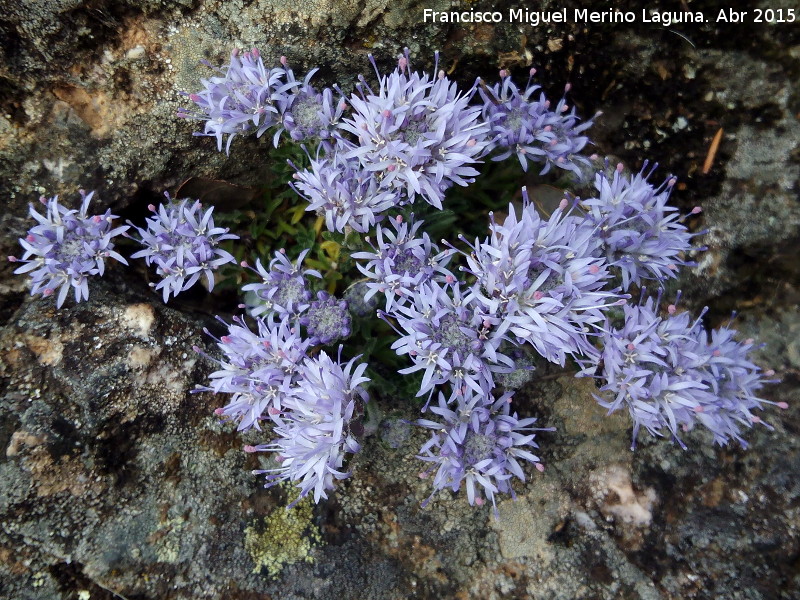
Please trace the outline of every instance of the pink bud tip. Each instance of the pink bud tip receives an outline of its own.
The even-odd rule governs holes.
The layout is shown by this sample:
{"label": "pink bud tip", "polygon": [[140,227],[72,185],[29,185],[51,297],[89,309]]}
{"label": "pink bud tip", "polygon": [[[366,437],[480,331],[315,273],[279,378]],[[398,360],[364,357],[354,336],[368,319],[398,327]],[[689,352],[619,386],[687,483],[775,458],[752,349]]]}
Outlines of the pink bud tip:
{"label": "pink bud tip", "polygon": [[765,376],[766,376],[770,377],[775,375],[775,371],[771,369],[765,372]]}
{"label": "pink bud tip", "polygon": [[285,248],[281,248],[279,251],[281,254],[285,254],[286,252]]}
{"label": "pink bud tip", "polygon": [[476,141],[474,138],[470,138],[472,139],[469,139],[466,145],[468,146],[466,147],[473,147],[476,145]]}
{"label": "pink bud tip", "polygon": [[540,472],[544,472],[545,469],[544,465],[540,463],[536,463],[535,465],[536,469]]}
{"label": "pink bud tip", "polygon": [[92,221],[95,223],[99,223],[103,220],[101,216],[97,215],[96,215],[92,217]]}
{"label": "pink bud tip", "polygon": [[260,57],[260,53],[258,49],[254,47],[255,48],[252,48],[251,53],[255,59]]}
{"label": "pink bud tip", "polygon": [[529,76],[532,77],[535,75],[536,71],[536,69],[535,68],[531,68],[529,72]]}
{"label": "pink bud tip", "polygon": [[488,328],[491,327],[491,323],[488,319],[484,319],[482,323],[484,328]]}
{"label": "pink bud tip", "polygon": [[482,506],[484,503],[484,499],[480,497],[476,497],[478,498],[475,498],[475,504],[478,506]]}
{"label": "pink bud tip", "polygon": [[702,208],[699,206],[697,206],[693,208],[691,212],[693,214],[698,214],[702,212]]}
{"label": "pink bud tip", "polygon": [[593,265],[589,267],[589,271],[591,274],[595,274],[599,272],[599,268],[597,265]]}
{"label": "pink bud tip", "polygon": [[39,201],[43,204],[47,204],[47,200],[45,196],[43,195],[42,194],[39,198]]}
{"label": "pink bud tip", "polygon": [[270,407],[268,410],[268,413],[273,416],[276,415],[280,414],[280,410],[274,407]]}
{"label": "pink bud tip", "polygon": [[188,97],[194,102],[198,102],[202,99],[201,98],[198,94],[194,93],[193,93]]}
{"label": "pink bud tip", "polygon": [[673,263],[671,263],[667,265],[668,268],[673,271],[677,270],[677,266]]}
{"label": "pink bud tip", "polygon": [[633,343],[630,343],[626,345],[627,349],[632,351],[633,349],[634,351],[635,347]]}
{"label": "pink bud tip", "polygon": [[13,256],[8,256],[7,258],[9,262],[18,262],[18,261],[17,257]]}
{"label": "pink bud tip", "polygon": [[624,298],[617,301],[616,304],[620,305],[624,305],[627,304],[627,299]]}
{"label": "pink bud tip", "polygon": [[784,409],[788,409],[788,403],[784,402],[778,402],[776,405],[780,408],[786,410]]}
{"label": "pink bud tip", "polygon": [[197,353],[202,353],[202,349],[199,346],[195,345],[193,347],[192,345],[192,350]]}
{"label": "pink bud tip", "polygon": [[704,407],[700,405],[696,405],[693,409],[695,413],[700,413],[704,412]]}
{"label": "pink bud tip", "polygon": [[599,155],[595,153],[595,154],[590,155],[589,158],[591,161],[595,161],[599,159]]}
{"label": "pink bud tip", "polygon": [[389,109],[384,109],[381,114],[385,118],[387,118],[391,116],[391,111],[387,110]]}
{"label": "pink bud tip", "polygon": [[559,206],[559,210],[564,210],[568,207],[569,203],[567,199],[565,198],[561,199]]}
{"label": "pink bud tip", "polygon": [[401,222],[402,224],[403,219],[402,215],[397,215],[395,218],[396,223],[400,224]]}
{"label": "pink bud tip", "polygon": [[754,340],[753,338],[747,338],[744,343],[748,345],[749,345],[753,344]]}
{"label": "pink bud tip", "polygon": [[34,235],[30,234],[26,236],[25,240],[32,243],[36,241],[36,239]]}
{"label": "pink bud tip", "polygon": [[222,342],[227,344],[231,342],[231,338],[228,336],[222,336],[220,339]]}
{"label": "pink bud tip", "polygon": [[446,282],[449,284],[450,284],[454,283],[455,279],[452,275],[447,275],[445,278]]}
{"label": "pink bud tip", "polygon": [[571,83],[567,83],[565,86],[565,93],[569,92],[571,89]]}
{"label": "pink bud tip", "polygon": [[718,357],[721,356],[721,351],[718,349],[717,349],[713,351],[712,354],[714,357]]}
{"label": "pink bud tip", "polygon": [[502,69],[499,71],[499,75],[502,80],[508,76],[508,72],[506,69]]}
{"label": "pink bud tip", "polygon": [[427,472],[420,472],[417,476],[421,479],[427,479],[429,475]]}
{"label": "pink bud tip", "polygon": [[218,416],[222,415],[224,413],[224,409],[221,407],[214,409],[214,414]]}
{"label": "pink bud tip", "polygon": [[550,103],[549,99],[548,101],[547,99],[544,104],[544,108],[547,109],[549,109]]}
{"label": "pink bud tip", "polygon": [[147,208],[152,212],[156,212],[156,208],[155,205],[151,204],[149,204]]}
{"label": "pink bud tip", "polygon": [[621,162],[616,165],[616,171],[621,174],[624,169],[624,167],[622,163]]}
{"label": "pink bud tip", "polygon": [[243,268],[248,268],[249,266],[248,262],[244,260],[243,259],[240,263],[240,266]]}
{"label": "pink bud tip", "polygon": [[752,423],[760,423],[761,421],[760,417],[753,415],[750,418]]}
{"label": "pink bud tip", "polygon": [[285,67],[288,63],[288,60],[286,56],[281,56],[279,60],[280,60],[280,64]]}
{"label": "pink bud tip", "polygon": [[570,107],[566,104],[564,104],[561,109],[561,112],[566,112],[569,108]]}
{"label": "pink bud tip", "polygon": [[536,291],[534,294],[534,299],[536,300],[540,300],[544,295],[541,291]]}
{"label": "pink bud tip", "polygon": [[245,445],[244,448],[243,448],[246,453],[252,453],[256,452],[256,448],[254,446],[250,445]]}
{"label": "pink bud tip", "polygon": [[339,109],[343,111],[344,110],[348,107],[347,106],[346,102],[342,101],[341,101],[339,105]]}
{"label": "pink bud tip", "polygon": [[52,295],[54,292],[55,291],[51,288],[46,288],[43,292],[43,296],[47,297],[48,296]]}
{"label": "pink bud tip", "polygon": [[548,132],[552,131],[552,126],[550,125],[548,125],[544,127],[543,131]]}
{"label": "pink bud tip", "polygon": [[438,73],[438,79],[442,80],[443,79],[445,78],[445,72],[444,70],[440,70]]}
{"label": "pink bud tip", "polygon": [[676,313],[676,307],[674,304],[670,304],[667,308],[667,310],[668,314],[673,315]]}
{"label": "pink bud tip", "polygon": [[672,178],[670,178],[667,183],[668,187],[672,187],[677,183],[677,179],[674,177]]}
{"label": "pink bud tip", "polygon": [[393,172],[396,170],[396,166],[395,164],[391,164],[387,166],[387,171],[392,172]]}

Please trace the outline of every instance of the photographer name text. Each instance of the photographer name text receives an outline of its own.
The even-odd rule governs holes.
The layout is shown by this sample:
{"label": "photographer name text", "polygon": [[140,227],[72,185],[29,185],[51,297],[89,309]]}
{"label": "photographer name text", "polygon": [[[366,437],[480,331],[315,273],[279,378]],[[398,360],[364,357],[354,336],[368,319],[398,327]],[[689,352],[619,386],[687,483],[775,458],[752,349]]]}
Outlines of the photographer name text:
{"label": "photographer name text", "polygon": [[739,10],[731,8],[721,8],[712,15],[708,15],[701,11],[660,11],[643,9],[639,12],[614,9],[597,10],[564,8],[556,11],[536,11],[525,8],[513,8],[506,11],[439,11],[425,8],[423,12],[423,23],[494,23],[505,22],[526,24],[535,27],[540,25],[573,23],[582,24],[628,24],[635,23],[660,25],[666,27],[679,23],[794,23],[796,19],[795,9],[789,8]]}

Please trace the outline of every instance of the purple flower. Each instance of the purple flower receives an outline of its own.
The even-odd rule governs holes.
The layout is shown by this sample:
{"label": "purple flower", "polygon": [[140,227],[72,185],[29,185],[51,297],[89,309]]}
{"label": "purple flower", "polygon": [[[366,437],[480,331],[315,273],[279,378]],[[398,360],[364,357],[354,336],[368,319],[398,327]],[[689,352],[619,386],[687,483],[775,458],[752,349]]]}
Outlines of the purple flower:
{"label": "purple flower", "polygon": [[393,73],[379,77],[379,88],[375,92],[362,80],[358,95],[353,95],[350,100],[353,110],[352,116],[343,120],[341,130],[351,133],[357,141],[352,143],[340,140],[345,157],[359,160],[364,169],[374,173],[384,187],[404,192],[409,203],[418,195],[434,206],[441,209],[444,192],[454,184],[465,186],[473,181],[478,172],[472,165],[478,162],[486,145],[488,126],[480,120],[480,108],[469,105],[470,96],[459,93],[455,84],[450,82],[441,70],[433,79],[426,74],[410,73],[407,50]]}
{"label": "purple flower", "polygon": [[105,258],[112,258],[126,265],[127,261],[114,250],[113,238],[128,230],[128,226],[112,228],[112,222],[116,215],[112,215],[108,209],[104,215],[89,216],[87,211],[94,192],[86,193],[81,189],[82,204],[79,210],[69,210],[58,203],[58,195],[48,200],[43,195],[39,200],[48,207],[46,214],[42,215],[30,204],[30,215],[39,223],[28,231],[27,236],[19,240],[25,252],[21,258],[10,256],[9,261],[25,263],[14,271],[15,274],[28,274],[31,280],[31,295],[51,296],[57,289],[56,305],[60,309],[72,287],[76,302],[89,299],[88,277],[92,275],[104,275]]}
{"label": "purple flower", "polygon": [[306,357],[310,342],[301,338],[296,328],[291,326],[287,316],[280,321],[256,319],[258,332],[252,331],[240,317],[234,317],[234,324],[225,324],[229,331],[216,342],[223,354],[222,360],[212,359],[222,367],[210,375],[211,386],[198,386],[198,390],[232,395],[228,404],[215,410],[215,414],[238,423],[237,430],[260,429],[259,422],[264,419],[264,412],[276,413],[282,409],[284,398],[292,392],[292,387],[297,381],[301,364]]}
{"label": "purple flower", "polygon": [[712,402],[702,404],[695,409],[695,420],[713,433],[715,443],[726,446],[730,440],[736,440],[745,449],[748,443],[740,436],[740,426],[750,427],[754,424],[760,423],[771,429],[770,425],[752,412],[756,410],[763,410],[765,404],[774,404],[780,408],[787,409],[789,404],[782,402],[774,403],[757,396],[764,383],[770,383],[775,381],[764,378],[775,376],[773,371],[764,372],[749,359],[748,355],[753,347],[753,340],[735,341],[736,331],[726,327],[710,331],[710,337],[701,327],[696,330],[702,355],[707,359],[702,374],[702,380],[711,391],[714,398]]}
{"label": "purple flower", "polygon": [[491,237],[482,242],[476,241],[467,257],[468,271],[476,277],[476,297],[488,314],[497,319],[522,342],[529,342],[545,359],[564,365],[566,355],[592,354],[594,350],[587,338],[593,327],[604,322],[603,312],[607,306],[625,301],[616,290],[603,290],[609,275],[604,259],[597,257],[597,242],[591,227],[586,227],[578,217],[567,214],[568,203],[565,199],[546,221],[540,217],[523,189],[524,199],[520,219],[513,204],[509,206],[509,214],[501,225],[491,220],[490,229]]}
{"label": "purple flower", "polygon": [[228,229],[216,227],[212,218],[213,206],[204,211],[199,200],[193,202],[189,199],[173,200],[166,191],[167,203],[148,207],[156,215],[147,219],[147,229],[135,227],[141,237],[138,241],[146,248],[133,254],[132,258],[144,258],[148,266],[155,264],[157,273],[163,279],[153,287],[157,290],[161,290],[165,304],[171,295],[175,296],[193,286],[204,275],[210,291],[214,286],[214,271],[224,264],[235,262],[235,258],[228,252],[219,248],[218,244],[224,240],[239,239],[236,235],[228,233]]}
{"label": "purple flower", "polygon": [[[250,302],[251,312],[254,316],[266,313],[274,312],[279,315],[298,315],[308,308],[312,292],[307,288],[306,277],[313,276],[321,279],[321,275],[317,270],[307,269],[303,270],[300,266],[309,250],[303,250],[294,264],[286,257],[285,250],[281,249],[275,253],[275,257],[270,262],[268,271],[257,259],[256,267],[252,270],[262,278],[262,282],[243,285],[242,290],[246,292],[251,292],[256,302]],[[242,263],[245,267],[249,265]]]}
{"label": "purple flower", "polygon": [[326,345],[338,340],[349,337],[351,330],[351,320],[347,308],[347,302],[343,300],[338,300],[323,290],[317,293],[317,300],[312,302],[307,310],[299,319],[300,324],[306,327],[311,343]]}
{"label": "purple flower", "polygon": [[274,136],[274,146],[278,146],[278,139],[283,130],[287,131],[292,140],[299,141],[319,139],[331,146],[330,141],[339,125],[344,111],[347,107],[344,97],[339,93],[339,98],[335,100],[331,89],[325,87],[320,93],[310,84],[310,80],[319,69],[315,68],[308,72],[301,83],[296,81],[293,71],[288,67],[286,59],[282,56],[281,63],[283,65],[286,93],[279,96],[276,103],[279,113],[278,122],[281,127]]}
{"label": "purple flower", "polygon": [[[635,306],[625,306],[624,311],[624,325],[620,328],[609,327],[603,335],[602,372],[598,377],[606,382],[600,389],[611,393],[613,400],[595,396],[601,406],[607,407],[610,413],[626,407],[633,420],[633,448],[641,426],[656,436],[663,436],[665,429],[682,447],[686,447],[679,436],[680,432],[692,429],[697,422],[712,431],[716,443],[725,444],[734,439],[747,446],[739,434],[739,425],[750,427],[761,419],[750,412],[771,403],[754,395],[764,382],[759,369],[746,358],[752,343],[741,344],[733,340],[734,332],[725,328],[712,332],[710,341],[700,322],[703,316],[693,321],[687,312],[677,313],[674,304],[669,307],[669,316],[661,318],[656,312],[658,303],[651,298]],[[786,403],[778,403],[779,408],[787,408]]]}
{"label": "purple flower", "polygon": [[369,379],[363,376],[367,365],[352,359],[344,366],[333,360],[323,351],[315,358],[307,358],[300,368],[296,386],[285,400],[281,411],[271,415],[275,425],[272,432],[277,436],[271,443],[245,447],[246,452],[271,451],[277,454],[278,467],[254,471],[253,474],[267,474],[267,488],[281,481],[296,482],[301,491],[300,499],[313,491],[315,502],[327,497],[327,491],[333,489],[334,481],[348,477],[349,473],[343,470],[345,454],[357,452],[360,448],[354,428],[356,419],[361,415],[368,398],[363,386]]}
{"label": "purple flower", "polygon": [[[648,280],[662,281],[676,276],[677,266],[695,266],[694,262],[684,260],[684,255],[691,250],[691,239],[696,235],[689,232],[683,224],[685,217],[678,214],[678,209],[667,204],[676,179],[671,177],[656,188],[647,181],[656,166],[646,172],[647,166],[646,161],[641,171],[629,178],[622,175],[622,164],[618,165],[611,177],[601,172],[596,175],[595,181],[598,197],[582,201],[581,206],[587,213],[586,218],[589,223],[593,224],[602,243],[602,252],[607,258],[609,264],[620,270],[624,289],[628,289],[631,284],[640,285]],[[700,207],[693,209],[692,214],[700,213]]]}
{"label": "purple flower", "polygon": [[357,160],[344,158],[340,153],[335,153],[332,157],[319,160],[311,160],[310,168],[299,171],[294,175],[294,183],[289,183],[295,191],[309,202],[308,211],[316,211],[319,215],[324,215],[327,229],[344,233],[347,226],[360,233],[366,233],[383,218],[383,213],[399,203],[400,195],[397,190],[382,188],[374,173],[363,169]]}
{"label": "purple flower", "polygon": [[397,321],[399,339],[391,345],[398,355],[408,355],[413,362],[413,366],[400,370],[401,375],[423,370],[423,378],[418,396],[431,395],[436,385],[450,382],[456,391],[466,386],[477,393],[488,393],[494,387],[493,372],[513,370],[514,364],[511,359],[498,351],[502,338],[499,320],[485,317],[473,293],[462,293],[460,284],[456,282],[445,288],[433,281],[421,285],[407,304],[397,306],[394,315]]}
{"label": "purple flower", "polygon": [[450,407],[443,394],[439,394],[439,404],[431,409],[443,422],[420,419],[417,424],[434,431],[433,435],[421,448],[418,458],[431,464],[430,470],[420,476],[426,477],[435,470],[433,481],[434,493],[422,504],[426,506],[436,492],[450,488],[454,493],[465,487],[470,505],[482,505],[485,498],[491,502],[497,517],[496,494],[510,494],[515,497],[510,481],[515,477],[524,481],[525,475],[522,465],[525,461],[534,464],[538,470],[543,471],[540,459],[530,451],[538,447],[534,440],[535,432],[543,429],[532,428],[536,418],[519,419],[516,413],[510,413],[511,393],[506,393],[495,401],[486,403],[485,397],[467,392],[454,408]]}
{"label": "purple flower", "polygon": [[582,166],[589,164],[589,160],[579,154],[588,142],[588,138],[581,134],[594,123],[590,120],[579,124],[574,108],[569,111],[565,98],[561,99],[554,110],[550,110],[550,103],[542,93],[536,101],[531,99],[540,86],[530,84],[536,69],[531,69],[528,83],[524,92],[520,92],[504,69],[500,73],[502,82],[490,88],[480,83],[479,92],[484,102],[482,113],[483,119],[491,126],[490,135],[491,142],[486,152],[497,149],[501,152],[491,159],[496,161],[503,160],[515,153],[523,169],[527,171],[528,161],[544,163],[541,174],[548,172],[552,165],[579,174]]}
{"label": "purple flower", "polygon": [[235,49],[231,54],[230,63],[222,69],[216,69],[220,75],[200,80],[205,89],[188,96],[197,106],[197,110],[183,110],[178,113],[179,117],[205,121],[203,132],[194,135],[213,137],[217,139],[218,150],[222,151],[223,139],[227,134],[226,152],[229,153],[232,140],[237,134],[255,131],[258,138],[277,122],[278,110],[275,103],[286,102],[286,94],[294,86],[281,81],[285,74],[284,68],[266,69],[258,51],[255,47],[251,52],[240,53]]}
{"label": "purple flower", "polygon": [[440,252],[437,246],[431,242],[427,234],[423,232],[422,237],[416,237],[422,221],[410,224],[405,222],[399,216],[389,220],[394,230],[378,225],[376,231],[376,246],[369,237],[365,240],[373,246],[373,252],[361,252],[353,253],[352,257],[357,260],[367,260],[366,266],[358,262],[358,269],[370,280],[366,282],[368,292],[364,295],[367,301],[378,292],[385,294],[387,312],[393,315],[396,306],[410,301],[419,286],[430,281],[449,282],[456,281],[452,274],[446,267],[454,251],[448,250]]}

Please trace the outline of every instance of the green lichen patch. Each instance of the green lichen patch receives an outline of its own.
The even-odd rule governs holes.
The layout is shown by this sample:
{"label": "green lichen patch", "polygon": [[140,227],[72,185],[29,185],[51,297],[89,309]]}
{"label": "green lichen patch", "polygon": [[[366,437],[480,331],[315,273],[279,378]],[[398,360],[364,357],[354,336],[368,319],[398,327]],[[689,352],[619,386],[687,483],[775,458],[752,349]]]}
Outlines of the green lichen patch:
{"label": "green lichen patch", "polygon": [[245,548],[255,564],[254,572],[259,573],[265,568],[270,577],[276,577],[285,565],[301,562],[314,562],[310,551],[322,541],[318,529],[312,525],[313,505],[307,496],[291,509],[277,508],[268,516],[245,529]]}

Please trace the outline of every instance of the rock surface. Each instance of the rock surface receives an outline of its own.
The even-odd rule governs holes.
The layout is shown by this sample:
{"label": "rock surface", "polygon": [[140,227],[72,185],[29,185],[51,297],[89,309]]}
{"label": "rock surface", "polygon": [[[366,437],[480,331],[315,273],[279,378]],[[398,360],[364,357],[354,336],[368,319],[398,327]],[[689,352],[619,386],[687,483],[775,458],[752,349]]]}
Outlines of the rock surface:
{"label": "rock surface", "polygon": [[[258,459],[240,452],[245,440],[212,417],[219,398],[190,392],[215,366],[191,349],[214,345],[202,332],[215,306],[162,305],[135,271],[113,267],[85,304],[55,310],[52,302],[28,298],[24,282],[3,265],[0,300],[0,597],[17,599],[340,598],[673,598],[788,599],[800,596],[800,483],[798,264],[800,97],[800,42],[791,26],[758,27],[743,25],[610,26],[422,25],[418,3],[318,1],[291,5],[272,0],[83,3],[71,0],[10,3],[0,22],[0,195],[6,202],[0,238],[4,254],[14,254],[27,225],[27,203],[39,195],[95,188],[115,211],[132,211],[189,177],[203,175],[247,186],[262,182],[269,153],[266,141],[237,140],[230,157],[217,153],[212,140],[191,138],[192,125],[173,117],[183,103],[177,92],[193,88],[205,72],[198,59],[221,63],[232,47],[258,45],[268,60],[284,54],[301,70],[320,65],[322,79],[351,86],[355,74],[368,72],[366,54],[372,51],[383,65],[405,44],[425,63],[437,47],[464,83],[479,75],[491,80],[500,66],[524,71],[532,58],[545,88],[554,96],[568,79],[580,114],[604,113],[592,133],[598,151],[636,166],[647,156],[681,179],[673,199],[684,208],[704,207],[695,229],[708,229],[699,267],[680,281],[691,306],[709,305],[713,326],[737,309],[743,335],[766,341],[759,360],[783,379],[768,391],[770,400],[789,402],[790,410],[768,415],[775,428],[750,431],[750,449],[711,447],[701,432],[688,435],[689,452],[662,441],[645,441],[631,454],[629,421],[605,416],[591,399],[592,385],[566,376],[534,382],[517,400],[520,413],[533,414],[558,431],[539,435],[546,471],[517,486],[518,501],[502,500],[499,518],[444,493],[420,509],[430,490],[413,455],[422,437],[418,431],[395,449],[372,435],[352,464],[354,473],[327,503],[286,513],[287,490],[264,490],[250,473]],[[707,173],[703,173],[712,138],[722,128],[722,141]],[[435,0],[430,8],[449,9],[449,1]]]}

